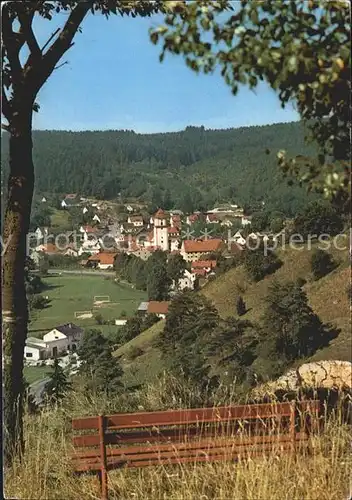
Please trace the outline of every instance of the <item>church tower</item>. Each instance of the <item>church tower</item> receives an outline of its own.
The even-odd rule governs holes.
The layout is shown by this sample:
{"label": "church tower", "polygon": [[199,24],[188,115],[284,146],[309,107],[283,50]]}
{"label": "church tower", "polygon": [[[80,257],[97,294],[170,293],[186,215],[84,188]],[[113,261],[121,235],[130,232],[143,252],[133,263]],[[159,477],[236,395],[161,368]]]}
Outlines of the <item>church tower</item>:
{"label": "church tower", "polygon": [[154,216],[154,245],[164,251],[169,251],[168,225],[168,217],[162,209],[159,209]]}

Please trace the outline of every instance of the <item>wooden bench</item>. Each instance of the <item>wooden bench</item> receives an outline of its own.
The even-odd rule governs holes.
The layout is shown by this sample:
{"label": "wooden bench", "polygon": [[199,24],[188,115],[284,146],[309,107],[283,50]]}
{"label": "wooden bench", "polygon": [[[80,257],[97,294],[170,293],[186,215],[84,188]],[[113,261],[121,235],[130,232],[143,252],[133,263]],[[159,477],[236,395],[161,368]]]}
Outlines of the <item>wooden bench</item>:
{"label": "wooden bench", "polygon": [[76,473],[93,472],[99,475],[101,486],[102,499],[108,499],[107,470],[124,467],[139,467],[197,462],[227,460],[238,460],[242,458],[262,455],[274,449],[279,452],[296,450],[297,445],[307,441],[309,435],[318,421],[319,401],[306,401],[298,403],[256,404],[250,405],[135,413],[80,418],[72,420],[74,452],[72,456],[73,466]]}

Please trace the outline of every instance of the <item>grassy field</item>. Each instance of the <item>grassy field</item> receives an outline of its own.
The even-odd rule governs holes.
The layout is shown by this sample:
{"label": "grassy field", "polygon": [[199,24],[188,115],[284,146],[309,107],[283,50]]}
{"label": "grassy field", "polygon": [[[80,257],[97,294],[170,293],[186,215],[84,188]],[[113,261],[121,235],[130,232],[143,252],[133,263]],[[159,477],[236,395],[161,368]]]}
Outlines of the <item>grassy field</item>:
{"label": "grassy field", "polygon": [[48,372],[50,373],[50,367],[46,366],[40,367],[30,366],[26,366],[25,365],[23,375],[24,373],[24,377],[29,384],[31,384],[36,381],[42,379],[46,377]]}
{"label": "grassy field", "polygon": [[[350,493],[349,482],[352,459],[350,451],[350,429],[342,423],[338,415],[332,420],[326,420],[323,430],[309,439],[310,454],[298,451],[296,455],[289,453],[280,453],[279,446],[274,445],[270,453],[247,460],[203,463],[193,463],[167,466],[144,467],[140,469],[122,468],[108,472],[109,496],[110,500],[196,500],[228,500],[232,499],[257,500],[348,500]],[[70,422],[72,418],[98,414],[135,411],[141,407],[149,411],[183,408],[188,407],[191,393],[161,379],[153,386],[149,386],[137,394],[107,397],[101,394],[88,399],[85,392],[74,392],[68,395],[63,404],[42,412],[37,416],[26,415],[24,428],[25,452],[21,462],[16,460],[11,469],[5,469],[5,498],[29,499],[76,500],[84,498],[94,500],[101,498],[99,482],[96,476],[87,474],[74,475],[70,458],[72,451],[72,434]],[[224,400],[214,395],[214,403],[231,404],[233,399]]]}
{"label": "grassy field", "polygon": [[52,209],[51,220],[51,226],[55,229],[59,229],[63,231],[66,230],[70,230],[72,227],[70,220],[70,216],[68,211],[64,210]]}
{"label": "grassy field", "polygon": [[[29,335],[38,337],[44,334],[50,329],[58,325],[69,322],[88,327],[98,327],[94,319],[75,319],[75,311],[93,311],[93,315],[100,313],[105,320],[119,318],[123,310],[131,316],[136,310],[140,302],[146,298],[145,292],[136,290],[129,285],[117,284],[110,278],[100,276],[80,275],[63,275],[44,278],[46,289],[42,294],[48,296],[51,301],[48,307],[35,313],[29,326]],[[98,295],[110,295],[110,303],[94,306],[94,298]],[[118,327],[105,325],[100,327],[103,332],[109,334],[117,331]]]}

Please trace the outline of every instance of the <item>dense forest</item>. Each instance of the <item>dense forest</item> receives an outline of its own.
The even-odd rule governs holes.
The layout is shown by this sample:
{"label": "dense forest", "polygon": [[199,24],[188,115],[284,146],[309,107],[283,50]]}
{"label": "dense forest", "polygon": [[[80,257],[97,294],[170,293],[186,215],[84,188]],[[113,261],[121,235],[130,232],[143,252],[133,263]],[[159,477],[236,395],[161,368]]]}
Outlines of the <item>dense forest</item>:
{"label": "dense forest", "polygon": [[[276,153],[283,148],[293,155],[299,154],[308,155],[314,153],[313,147],[305,144],[303,126],[299,123],[271,125],[222,130],[207,130],[203,127],[188,127],[183,131],[171,133],[147,134],[138,134],[132,131],[34,131],[33,136],[37,193],[58,193],[76,192],[107,199],[116,199],[121,192],[122,198],[139,198],[165,208],[178,207],[187,211],[211,208],[215,203],[230,201],[253,207],[264,200],[267,209],[280,210],[291,216],[307,203],[307,193],[298,186],[289,186],[277,166]],[[2,160],[4,177],[8,169],[8,134],[2,134]]]}

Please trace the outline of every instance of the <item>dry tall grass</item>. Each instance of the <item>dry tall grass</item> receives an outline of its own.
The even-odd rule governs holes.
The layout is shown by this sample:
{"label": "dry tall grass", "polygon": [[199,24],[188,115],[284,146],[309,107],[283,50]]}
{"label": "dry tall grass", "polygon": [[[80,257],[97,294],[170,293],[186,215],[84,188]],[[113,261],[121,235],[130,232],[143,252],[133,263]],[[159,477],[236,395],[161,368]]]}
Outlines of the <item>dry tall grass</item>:
{"label": "dry tall grass", "polygon": [[[312,454],[299,454],[295,457],[289,453],[282,455],[272,452],[270,456],[236,463],[224,462],[189,465],[150,467],[142,469],[121,470],[109,472],[109,494],[111,499],[162,500],[205,500],[209,499],[278,500],[288,499],[293,500],[347,500],[349,493],[349,478],[352,462],[350,451],[349,428],[342,423],[338,414],[332,419],[327,419],[324,431],[321,435],[312,438]],[[89,398],[79,391],[69,396],[62,407],[42,411],[38,416],[26,415],[25,424],[26,448],[22,463],[16,462],[11,470],[5,471],[6,497],[20,499],[63,499],[72,500],[101,498],[99,484],[95,476],[83,475],[75,477],[72,472],[69,455],[72,450],[70,421],[73,417],[122,411],[147,410],[183,407],[196,404],[199,394],[186,392],[174,382],[162,380],[156,385],[148,386],[137,395],[112,399],[101,396]],[[213,402],[224,403],[221,392]]]}

